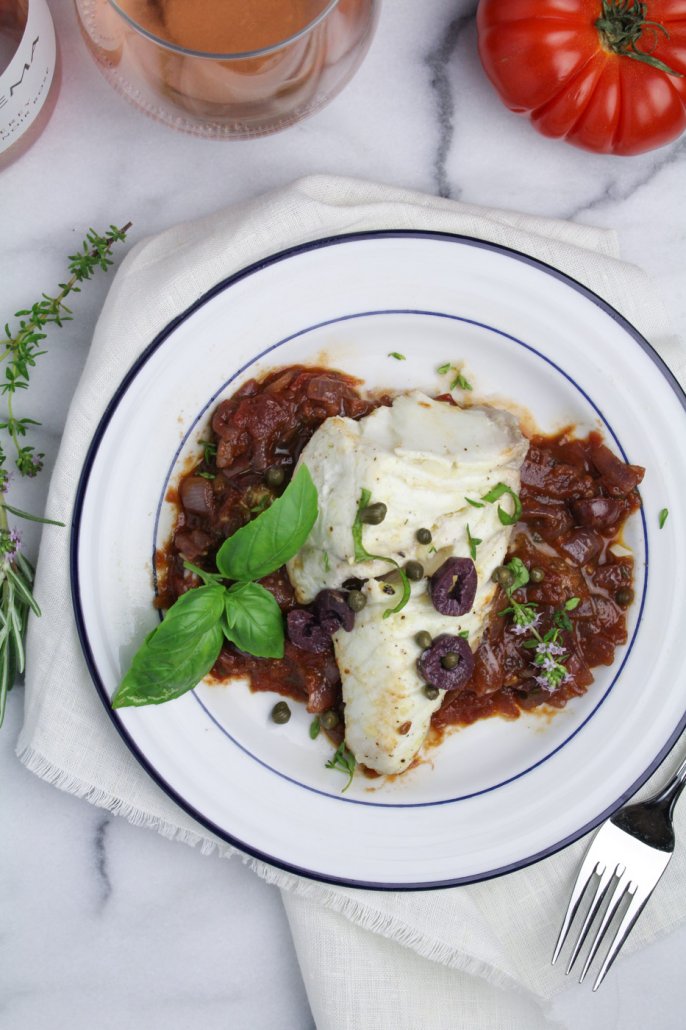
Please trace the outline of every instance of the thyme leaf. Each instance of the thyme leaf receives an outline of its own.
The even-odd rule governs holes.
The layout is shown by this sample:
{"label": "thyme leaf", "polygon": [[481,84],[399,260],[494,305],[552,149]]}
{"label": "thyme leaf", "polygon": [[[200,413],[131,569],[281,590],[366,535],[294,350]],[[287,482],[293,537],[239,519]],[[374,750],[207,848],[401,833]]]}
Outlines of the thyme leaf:
{"label": "thyme leaf", "polygon": [[325,764],[325,768],[333,769],[341,772],[348,776],[348,780],[342,789],[342,793],[346,791],[352,782],[356,766],[356,760],[353,754],[348,750],[344,741],[342,741],[331,759]]}

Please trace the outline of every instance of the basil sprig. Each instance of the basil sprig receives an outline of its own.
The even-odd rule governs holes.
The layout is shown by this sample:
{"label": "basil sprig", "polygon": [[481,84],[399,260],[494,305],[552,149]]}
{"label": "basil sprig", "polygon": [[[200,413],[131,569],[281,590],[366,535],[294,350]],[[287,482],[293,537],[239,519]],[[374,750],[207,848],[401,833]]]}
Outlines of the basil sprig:
{"label": "basil sprig", "polygon": [[[225,638],[246,653],[265,658],[282,658],[284,651],[283,618],[276,599],[268,590],[253,580],[262,578],[277,569],[297,553],[309,535],[318,515],[317,491],[306,466],[301,466],[282,495],[270,507],[224,542],[217,555],[218,574],[207,572],[186,561],[185,566],[202,578],[203,585],[181,595],[168,610],[163,620],[147,637],[135,655],[112,701],[113,708],[163,703],[178,697],[195,687],[216,662]],[[223,585],[223,579],[235,580],[229,588]]]}

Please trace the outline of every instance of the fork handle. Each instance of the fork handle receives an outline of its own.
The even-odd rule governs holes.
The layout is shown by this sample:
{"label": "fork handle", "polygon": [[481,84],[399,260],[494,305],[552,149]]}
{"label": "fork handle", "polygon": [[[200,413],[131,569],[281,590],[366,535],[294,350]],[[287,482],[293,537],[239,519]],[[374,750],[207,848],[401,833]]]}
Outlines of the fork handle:
{"label": "fork handle", "polygon": [[683,790],[686,785],[686,760],[684,760],[673,776],[659,793],[648,799],[646,803],[652,806],[658,806],[666,810],[669,816],[671,817],[677,801]]}

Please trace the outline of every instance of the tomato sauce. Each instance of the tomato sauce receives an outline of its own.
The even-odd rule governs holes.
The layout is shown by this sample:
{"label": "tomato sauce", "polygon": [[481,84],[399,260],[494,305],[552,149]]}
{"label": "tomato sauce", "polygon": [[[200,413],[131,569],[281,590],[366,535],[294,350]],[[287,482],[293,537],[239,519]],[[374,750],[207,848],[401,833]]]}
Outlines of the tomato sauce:
{"label": "tomato sauce", "polygon": [[[621,461],[604,445],[598,432],[578,440],[571,429],[553,436],[533,436],[521,473],[522,517],[514,530],[507,560],[517,556],[538,578],[513,595],[518,602],[535,602],[542,634],[553,625],[553,618],[571,597],[580,599],[559,639],[569,676],[552,692],[539,684],[531,653],[509,617],[498,614],[511,604],[501,588],[476,655],[474,673],[464,689],[448,694],[431,722],[436,735],[450,725],[466,725],[494,714],[510,718],[541,706],[562,708],[570,698],[584,693],[593,681],[592,668],[612,664],[616,646],[627,642],[626,610],[633,598],[633,559],[613,552],[627,517],[641,505],[637,490],[644,470]],[[325,419],[337,414],[359,420],[391,397],[362,398],[352,377],[328,369],[294,366],[277,370],[260,381],[250,380],[214,410],[201,461],[178,483],[178,519],[168,547],[158,555],[159,607],[168,608],[181,593],[200,584],[198,576],[184,568],[184,560],[215,572],[214,556],[224,540],[280,496],[290,479],[303,447]],[[287,640],[283,660],[254,658],[226,642],[211,674],[219,681],[248,677],[253,691],[271,690],[304,703],[313,715],[332,709],[343,715],[340,676],[333,651],[320,654],[303,651]],[[262,580],[285,614],[297,605],[285,567]]]}

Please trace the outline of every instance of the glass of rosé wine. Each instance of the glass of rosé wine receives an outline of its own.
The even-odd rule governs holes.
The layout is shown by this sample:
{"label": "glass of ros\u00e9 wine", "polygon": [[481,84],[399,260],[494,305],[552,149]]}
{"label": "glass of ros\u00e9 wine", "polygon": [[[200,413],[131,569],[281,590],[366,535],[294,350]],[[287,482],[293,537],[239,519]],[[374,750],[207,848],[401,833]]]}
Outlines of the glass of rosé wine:
{"label": "glass of ros\u00e9 wine", "polygon": [[177,129],[208,138],[239,139],[260,136],[280,130],[319,109],[343,88],[360,64],[371,42],[381,0],[78,0],[75,0],[76,12],[84,38],[102,73],[116,90],[149,115]]}

